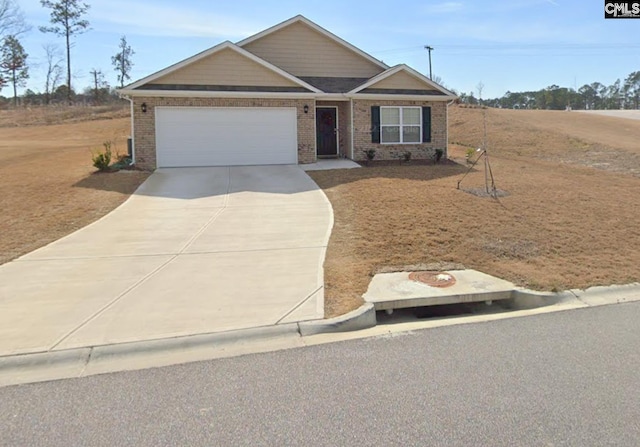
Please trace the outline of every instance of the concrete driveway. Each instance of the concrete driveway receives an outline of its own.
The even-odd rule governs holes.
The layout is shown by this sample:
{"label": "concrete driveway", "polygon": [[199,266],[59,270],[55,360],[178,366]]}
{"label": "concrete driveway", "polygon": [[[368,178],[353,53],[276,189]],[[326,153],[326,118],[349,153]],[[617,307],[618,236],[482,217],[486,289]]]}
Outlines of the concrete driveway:
{"label": "concrete driveway", "polygon": [[121,206],[100,220],[62,239],[0,267],[0,355],[40,352],[224,331],[323,318],[323,261],[333,221],[332,209],[325,195],[298,166],[257,166],[251,167],[180,168],[158,170]]}

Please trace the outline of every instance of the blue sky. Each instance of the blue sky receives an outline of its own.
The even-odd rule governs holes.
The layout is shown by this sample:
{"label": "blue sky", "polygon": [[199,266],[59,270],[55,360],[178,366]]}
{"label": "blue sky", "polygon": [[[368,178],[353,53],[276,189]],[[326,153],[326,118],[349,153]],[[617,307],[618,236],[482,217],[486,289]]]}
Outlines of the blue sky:
{"label": "blue sky", "polygon": [[[132,78],[138,79],[226,40],[235,42],[296,15],[301,14],[389,65],[405,63],[425,74],[429,73],[428,55],[424,45],[435,47],[432,54],[433,72],[449,88],[478,95],[476,87],[481,81],[484,85],[483,98],[501,97],[506,91],[537,90],[553,84],[570,87],[598,81],[607,85],[640,69],[640,20],[605,20],[602,0],[511,0],[409,1],[345,0],[301,1],[129,0],[86,0],[92,6],[87,17],[91,24],[91,30],[75,39],[72,61],[76,89],[90,85],[89,71],[93,68],[102,69],[111,85],[117,84],[110,58],[116,52],[120,36],[125,35],[135,52]],[[37,26],[48,25],[49,11],[41,7],[39,0],[17,0],[34,29],[23,37],[23,43],[33,65],[28,87],[35,91],[43,90],[44,52],[41,45],[56,42],[63,49],[63,38],[39,32]],[[9,94],[6,88],[1,94]]]}

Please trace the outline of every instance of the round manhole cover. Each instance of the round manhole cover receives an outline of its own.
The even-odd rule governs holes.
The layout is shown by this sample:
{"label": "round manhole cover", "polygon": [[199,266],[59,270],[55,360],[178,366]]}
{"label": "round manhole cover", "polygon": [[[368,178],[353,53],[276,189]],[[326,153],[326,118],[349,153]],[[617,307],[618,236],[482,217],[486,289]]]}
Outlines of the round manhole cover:
{"label": "round manhole cover", "polygon": [[457,282],[454,276],[446,272],[412,272],[408,275],[410,280],[420,282],[429,285],[429,286],[443,288],[452,286]]}

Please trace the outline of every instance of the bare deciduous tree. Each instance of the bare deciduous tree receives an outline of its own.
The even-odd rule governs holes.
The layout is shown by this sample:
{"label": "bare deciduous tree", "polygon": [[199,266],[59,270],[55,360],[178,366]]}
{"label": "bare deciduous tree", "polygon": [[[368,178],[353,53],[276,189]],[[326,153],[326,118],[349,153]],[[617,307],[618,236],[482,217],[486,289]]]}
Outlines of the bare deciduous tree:
{"label": "bare deciduous tree", "polygon": [[50,104],[52,95],[58,86],[62,77],[62,55],[59,47],[53,44],[47,44],[42,47],[45,52],[46,63],[45,90],[45,103]]}
{"label": "bare deciduous tree", "polygon": [[482,104],[482,93],[484,89],[485,86],[483,82],[481,81],[477,84],[476,88],[478,92],[478,96],[480,104]]}
{"label": "bare deciduous tree", "polygon": [[0,38],[4,38],[8,35],[18,36],[29,30],[30,26],[26,22],[22,11],[15,0],[0,0]]}

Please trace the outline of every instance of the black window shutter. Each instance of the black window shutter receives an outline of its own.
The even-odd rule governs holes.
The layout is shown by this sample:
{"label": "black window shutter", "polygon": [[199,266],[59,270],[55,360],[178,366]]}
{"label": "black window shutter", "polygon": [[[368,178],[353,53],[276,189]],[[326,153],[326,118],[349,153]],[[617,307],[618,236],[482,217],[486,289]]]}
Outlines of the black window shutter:
{"label": "black window shutter", "polygon": [[372,143],[380,143],[380,106],[371,106],[371,139]]}
{"label": "black window shutter", "polygon": [[422,141],[426,143],[427,142],[431,142],[431,107],[422,107]]}

